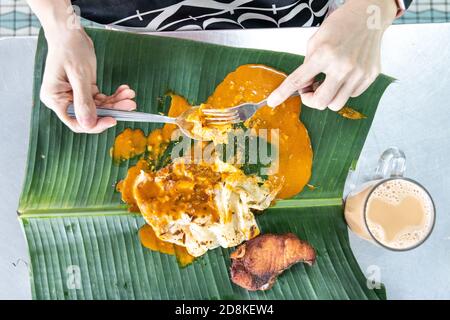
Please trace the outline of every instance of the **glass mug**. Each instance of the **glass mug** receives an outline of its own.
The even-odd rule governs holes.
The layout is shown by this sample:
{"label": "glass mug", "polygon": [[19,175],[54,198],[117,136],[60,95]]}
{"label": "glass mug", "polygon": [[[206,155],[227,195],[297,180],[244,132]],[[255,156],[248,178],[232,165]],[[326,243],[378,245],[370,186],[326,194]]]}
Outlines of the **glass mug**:
{"label": "glass mug", "polygon": [[388,249],[396,251],[403,251],[412,249],[422,244],[432,232],[435,220],[435,208],[432,198],[426,189],[416,181],[404,177],[406,158],[403,152],[397,148],[393,147],[386,150],[381,156],[374,176],[372,180],[363,184],[350,193],[345,200],[345,218],[350,229],[359,236],[365,239],[376,243]]}

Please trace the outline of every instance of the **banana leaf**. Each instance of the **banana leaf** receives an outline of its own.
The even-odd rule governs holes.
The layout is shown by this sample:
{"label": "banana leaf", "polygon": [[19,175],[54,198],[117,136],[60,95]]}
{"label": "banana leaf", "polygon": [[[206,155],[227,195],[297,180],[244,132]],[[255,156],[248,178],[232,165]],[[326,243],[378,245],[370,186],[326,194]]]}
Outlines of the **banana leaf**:
{"label": "banana leaf", "polygon": [[[39,97],[47,50],[46,42],[41,31],[36,55],[34,83],[34,101],[26,176],[18,211],[28,244],[31,264],[30,274],[33,298],[39,299],[386,299],[384,287],[374,290],[367,287],[366,280],[351,251],[342,208],[342,192],[348,169],[358,158],[383,92],[393,79],[382,74],[362,96],[350,100],[348,104],[368,117],[362,120],[349,120],[332,111],[319,111],[303,107],[301,118],[309,131],[314,152],[313,173],[310,183],[315,186],[314,190],[307,188],[293,199],[281,201],[275,206],[257,217],[262,232],[273,233],[293,232],[313,245],[318,253],[316,265],[310,267],[299,264],[284,272],[271,290],[264,292],[249,292],[231,283],[229,277],[229,249],[215,249],[185,268],[179,268],[175,257],[154,252],[142,247],[137,236],[138,229],[145,223],[139,214],[129,213],[114,188],[115,184],[124,177],[133,159],[116,166],[108,154],[116,135],[127,127],[140,128],[146,133],[156,128],[154,123],[122,123],[99,135],[75,134],[63,125],[54,114],[41,103]],[[288,73],[293,71],[303,60],[301,56],[278,52],[228,47],[185,40],[94,29],[87,29],[94,43],[98,64],[98,85],[101,92],[111,94],[121,83],[127,83],[136,90],[138,110],[146,112],[165,112],[167,108],[160,98],[168,91],[178,92],[194,104],[204,102],[225,76],[240,65],[250,63],[266,64]]]}

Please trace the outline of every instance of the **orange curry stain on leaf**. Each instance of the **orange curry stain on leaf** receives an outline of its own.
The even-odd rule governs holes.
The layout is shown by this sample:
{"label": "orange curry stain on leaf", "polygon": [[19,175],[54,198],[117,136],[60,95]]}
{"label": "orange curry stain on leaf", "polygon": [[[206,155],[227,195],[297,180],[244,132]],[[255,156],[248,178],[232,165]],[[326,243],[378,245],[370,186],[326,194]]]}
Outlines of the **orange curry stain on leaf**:
{"label": "orange curry stain on leaf", "polygon": [[183,267],[193,262],[196,259],[188,253],[185,247],[180,246],[167,242],[160,240],[156,235],[153,229],[150,225],[146,224],[140,228],[139,233],[139,237],[141,242],[143,246],[151,250],[167,254],[176,256],[179,264]]}
{"label": "orange curry stain on leaf", "polygon": [[339,113],[338,114],[345,118],[354,120],[358,120],[367,118],[365,115],[354,109],[350,107],[346,106],[345,106],[337,112]]}
{"label": "orange curry stain on leaf", "polygon": [[147,143],[147,139],[143,131],[139,129],[132,130],[134,129],[127,128],[121,133],[116,137],[114,145],[111,151],[111,155],[113,159],[116,163],[132,158],[138,155],[142,154],[146,151]]}
{"label": "orange curry stain on leaf", "polygon": [[[147,137],[141,129],[135,129],[127,128],[116,137],[113,148],[111,150],[111,155],[116,163],[133,158],[134,157],[142,154],[146,151],[149,151],[150,159],[157,159],[164,151],[170,141],[173,131],[178,127],[173,124],[165,124],[162,128],[153,130]],[[171,98],[172,98],[168,116],[177,117],[186,110],[191,107],[187,100],[180,96],[170,94]]]}

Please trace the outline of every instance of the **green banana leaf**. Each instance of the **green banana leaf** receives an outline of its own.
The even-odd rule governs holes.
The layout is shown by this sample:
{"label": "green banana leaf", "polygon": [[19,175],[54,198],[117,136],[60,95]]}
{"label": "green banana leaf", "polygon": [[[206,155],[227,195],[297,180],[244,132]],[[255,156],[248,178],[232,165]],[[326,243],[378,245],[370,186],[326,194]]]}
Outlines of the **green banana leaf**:
{"label": "green banana leaf", "polygon": [[[178,267],[175,257],[154,252],[142,247],[137,236],[138,229],[145,223],[139,214],[129,213],[113,186],[124,177],[133,160],[127,161],[118,166],[113,164],[108,152],[117,134],[127,127],[140,128],[147,133],[158,126],[154,124],[122,123],[99,135],[75,134],[65,127],[52,112],[39,101],[39,94],[47,50],[45,38],[41,32],[36,55],[34,86],[34,102],[26,176],[18,211],[28,243],[31,263],[32,296],[37,299],[302,299],[386,299],[384,288],[377,290],[368,289],[365,279],[350,249],[346,225],[343,216],[341,197],[344,183],[349,168],[358,158],[382,94],[392,79],[382,74],[362,96],[350,100],[348,104],[368,116],[363,120],[348,120],[333,112],[303,108],[301,117],[309,131],[314,151],[313,173],[310,183],[317,187],[313,191],[307,188],[293,199],[281,201],[257,218],[263,233],[293,232],[313,245],[318,252],[317,263],[311,267],[299,264],[284,272],[271,290],[264,292],[249,292],[231,283],[229,276],[229,254],[233,249],[215,249],[185,268]],[[302,62],[304,57],[285,53],[228,47],[183,40],[94,29],[89,29],[88,33],[94,42],[98,64],[98,85],[101,92],[112,93],[121,83],[127,83],[138,92],[136,99],[139,110],[154,113],[167,111],[160,97],[170,90],[185,96],[193,104],[204,102],[225,76],[240,65],[248,63],[262,63],[290,73]]]}

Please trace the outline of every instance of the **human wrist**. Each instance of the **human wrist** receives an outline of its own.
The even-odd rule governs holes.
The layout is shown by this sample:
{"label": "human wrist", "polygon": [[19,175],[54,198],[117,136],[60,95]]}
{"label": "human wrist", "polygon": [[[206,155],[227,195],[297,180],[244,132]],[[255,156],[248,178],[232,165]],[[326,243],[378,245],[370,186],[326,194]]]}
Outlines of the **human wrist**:
{"label": "human wrist", "polygon": [[386,27],[390,26],[395,19],[397,15],[398,11],[397,0],[347,0],[343,6],[349,5],[354,13],[367,15],[368,14],[379,12],[380,17],[382,25]]}
{"label": "human wrist", "polygon": [[395,0],[369,0],[377,3],[375,5],[379,5],[381,9],[383,18],[384,18],[386,23],[392,24],[392,23],[395,19],[397,15],[398,11],[397,1]]}
{"label": "human wrist", "polygon": [[43,27],[44,31],[45,37],[49,45],[56,44],[66,43],[72,40],[80,37],[84,37],[85,35],[84,29],[80,26],[76,28],[68,26],[65,24],[54,24]]}
{"label": "human wrist", "polygon": [[57,42],[81,33],[83,30],[79,22],[79,18],[75,13],[69,0],[28,0],[27,2],[40,21],[42,27],[46,38],[48,42]]}
{"label": "human wrist", "polygon": [[56,12],[50,13],[54,16],[46,22],[42,24],[46,39],[50,43],[58,43],[63,42],[74,37],[82,36],[84,34],[84,30],[79,22],[79,18],[74,12],[68,9],[64,12]]}

